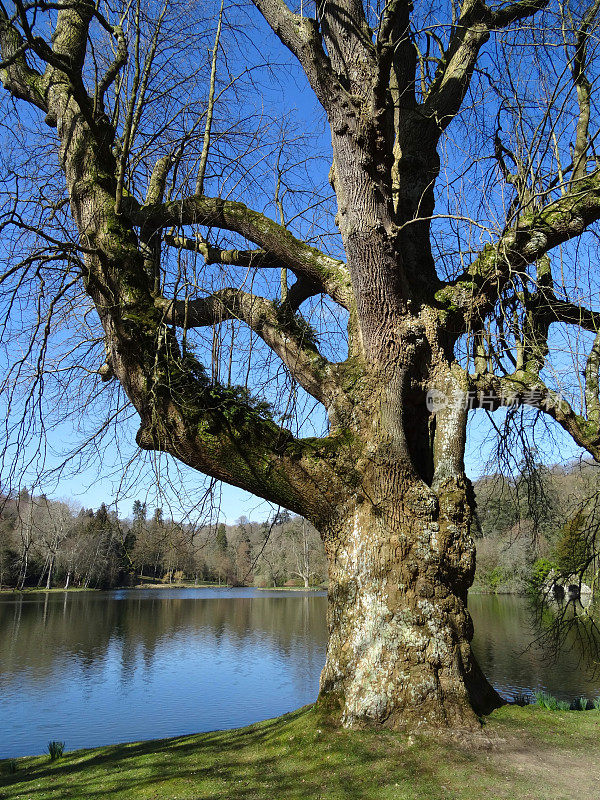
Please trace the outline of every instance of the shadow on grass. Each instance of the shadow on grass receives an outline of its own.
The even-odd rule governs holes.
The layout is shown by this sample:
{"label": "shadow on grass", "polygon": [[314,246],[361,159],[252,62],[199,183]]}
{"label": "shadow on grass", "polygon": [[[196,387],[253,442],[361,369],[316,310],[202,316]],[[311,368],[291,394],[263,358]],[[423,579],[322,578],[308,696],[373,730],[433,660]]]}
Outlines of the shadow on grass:
{"label": "shadow on grass", "polygon": [[[155,800],[177,797],[249,800],[253,798],[346,798],[356,800],[371,796],[378,797],[377,788],[390,782],[390,752],[402,753],[398,737],[384,735],[388,746],[383,748],[382,738],[328,730],[321,726],[312,709],[302,709],[297,712],[244,729],[107,747],[89,751],[75,751],[54,764],[42,758],[20,760],[18,773],[0,777],[0,798],[58,798],[83,800],[104,797],[151,798]],[[399,779],[410,779],[431,786],[434,775],[413,757],[407,759],[406,754],[398,761]]]}
{"label": "shadow on grass", "polygon": [[[383,731],[349,732],[328,727],[313,708],[307,707],[296,712],[243,729],[215,732],[173,739],[155,740],[69,753],[61,760],[52,764],[44,757],[18,760],[18,773],[0,776],[0,799],[5,800],[93,800],[110,797],[143,800],[171,800],[175,798],[209,798],[213,800],[316,800],[320,798],[330,800],[440,800],[444,798],[482,798],[506,775],[482,756],[466,748],[429,740],[413,740],[404,735]],[[499,790],[494,797],[522,797]]]}

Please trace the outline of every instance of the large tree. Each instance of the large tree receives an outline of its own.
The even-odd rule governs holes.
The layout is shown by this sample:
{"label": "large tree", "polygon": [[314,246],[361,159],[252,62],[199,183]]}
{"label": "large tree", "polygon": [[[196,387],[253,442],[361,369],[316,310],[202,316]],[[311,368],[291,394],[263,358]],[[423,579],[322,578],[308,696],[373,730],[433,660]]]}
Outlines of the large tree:
{"label": "large tree", "polygon": [[[39,170],[40,199],[20,197],[18,169],[4,176],[5,230],[16,225],[5,274],[14,298],[42,274],[50,311],[36,315],[44,342],[57,306],[81,283],[100,317],[106,352],[101,378],[116,378],[139,416],[138,447],[167,453],[200,471],[308,517],[322,535],[329,562],[329,642],[319,699],[346,725],[478,726],[477,716],[501,702],[474,660],[466,595],[474,574],[473,496],[464,465],[467,417],[474,407],[531,404],[558,424],[596,459],[600,456],[600,317],[590,301],[598,282],[586,266],[594,223],[600,218],[600,174],[594,151],[598,5],[541,0],[440,2],[321,0],[292,9],[282,0],[252,0],[256,9],[299,64],[330,128],[332,165],[328,177],[337,202],[338,245],[319,250],[302,213],[290,223],[282,180],[278,181],[271,215],[248,206],[246,165],[239,151],[262,145],[235,142],[236,121],[251,139],[243,91],[223,107],[232,115],[228,140],[223,117],[216,137],[220,38],[228,24],[245,50],[273,48],[263,27],[247,35],[260,16],[234,19],[238,6],[215,17],[204,106],[193,93],[203,79],[198,55],[207,44],[194,24],[203,6],[59,0],[20,0],[0,10],[1,80],[36,136],[13,124],[16,150],[28,149],[30,186]],[[231,324],[230,354],[251,340],[280,360],[294,387],[287,400],[311,395],[326,410],[328,430],[320,438],[295,434],[247,393],[207,369],[190,346],[194,331],[211,330],[214,358]],[[325,298],[329,314],[348,321],[345,356],[315,335],[306,317],[315,297]],[[583,330],[576,349],[583,356],[580,372],[550,359],[556,330]],[[63,171],[64,191],[43,172],[44,138]],[[235,273],[246,277],[220,287],[214,276]],[[181,267],[186,252],[201,260],[191,273]],[[32,115],[38,109],[48,127],[45,138]],[[217,193],[219,170],[232,179]],[[557,378],[570,372],[576,379],[566,388]],[[17,252],[35,231],[29,255]],[[72,223],[60,217],[67,197]]]}

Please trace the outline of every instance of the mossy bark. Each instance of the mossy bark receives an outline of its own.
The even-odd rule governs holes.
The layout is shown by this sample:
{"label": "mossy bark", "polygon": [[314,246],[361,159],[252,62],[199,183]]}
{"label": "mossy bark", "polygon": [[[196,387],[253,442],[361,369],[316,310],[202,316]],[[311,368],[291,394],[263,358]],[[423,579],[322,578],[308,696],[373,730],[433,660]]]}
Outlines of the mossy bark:
{"label": "mossy bark", "polygon": [[[369,501],[354,502],[324,531],[329,564],[329,636],[326,664],[321,677],[319,703],[338,709],[343,726],[363,727],[375,724],[393,728],[430,729],[442,727],[478,729],[478,717],[503,703],[482,674],[470,649],[473,630],[467,607],[467,592],[474,575],[475,549],[469,530],[471,515],[468,486],[464,480],[449,482],[437,493],[420,480],[404,478],[377,509]],[[387,484],[393,474],[388,472],[382,477]]]}

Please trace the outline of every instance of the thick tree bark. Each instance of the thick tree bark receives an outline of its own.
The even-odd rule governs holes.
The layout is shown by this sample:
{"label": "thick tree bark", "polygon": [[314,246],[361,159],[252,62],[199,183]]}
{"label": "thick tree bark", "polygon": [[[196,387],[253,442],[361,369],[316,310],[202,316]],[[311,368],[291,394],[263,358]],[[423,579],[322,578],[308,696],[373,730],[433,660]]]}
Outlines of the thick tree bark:
{"label": "thick tree bark", "polygon": [[471,651],[472,623],[466,607],[467,591],[474,574],[474,545],[468,530],[470,512],[465,484],[453,486],[440,500],[425,484],[416,481],[380,515],[366,502],[354,504],[353,513],[345,516],[326,532],[326,545],[329,561],[329,638],[326,664],[321,677],[319,702],[339,708],[343,725],[360,728],[374,723],[396,728],[407,726],[419,729],[442,727],[479,728],[478,714],[486,713],[503,703],[482,674]]}
{"label": "thick tree bark", "polygon": [[475,548],[470,532],[474,498],[463,464],[466,411],[460,403],[447,403],[434,418],[421,412],[425,399],[413,387],[424,378],[448,396],[458,389],[451,369],[425,336],[418,345],[409,327],[392,365],[388,362],[384,381],[375,380],[362,404],[363,414],[354,416],[363,454],[359,462],[360,484],[322,531],[329,563],[329,640],[326,665],[321,677],[320,702],[338,709],[343,725],[354,727],[376,724],[398,728],[479,728],[478,715],[489,711],[503,702],[482,674],[471,651],[472,625],[467,609],[467,591],[474,578]]}

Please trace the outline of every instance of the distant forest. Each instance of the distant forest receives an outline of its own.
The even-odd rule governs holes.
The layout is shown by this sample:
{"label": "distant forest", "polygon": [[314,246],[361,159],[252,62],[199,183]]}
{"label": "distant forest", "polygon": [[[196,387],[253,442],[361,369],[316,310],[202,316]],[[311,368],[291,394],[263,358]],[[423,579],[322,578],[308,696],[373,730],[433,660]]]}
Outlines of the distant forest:
{"label": "distant forest", "polygon": [[[327,584],[327,566],[320,537],[310,523],[284,510],[264,522],[252,522],[243,516],[233,525],[217,524],[196,529],[163,517],[162,509],[147,510],[146,504],[135,500],[130,519],[120,519],[103,504],[96,510],[76,508],[73,503],[53,500],[23,490],[16,496],[0,495],[0,588],[69,587],[104,589],[148,583],[207,583],[260,586],[314,586]],[[600,487],[598,467],[588,462],[547,468],[532,457],[526,460],[518,477],[510,480],[496,474],[475,482],[477,509],[472,531],[477,540],[477,568],[474,589],[479,591],[524,593],[554,568],[565,574],[581,573],[591,583],[597,571],[598,496]]]}
{"label": "distant forest", "polygon": [[585,461],[550,468],[536,461],[534,452],[530,452],[522,464],[520,475],[511,480],[495,475],[480,479],[475,485],[477,509],[472,531],[477,540],[477,567],[473,589],[498,593],[523,593],[538,587],[552,569],[563,576],[577,576],[592,585],[598,576],[600,541],[600,472],[597,463]]}
{"label": "distant forest", "polygon": [[145,503],[134,501],[131,519],[120,519],[103,504],[97,510],[75,509],[72,503],[52,500],[43,495],[34,497],[24,490],[15,497],[3,496],[0,517],[0,588],[69,587],[104,589],[148,583],[209,583],[237,585],[272,586],[294,585],[309,586],[318,585],[326,581],[326,562],[319,534],[308,522],[284,510],[265,522],[251,522],[243,516],[235,525],[218,524],[197,529],[163,517],[162,508],[156,508],[149,514]]}

